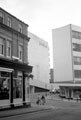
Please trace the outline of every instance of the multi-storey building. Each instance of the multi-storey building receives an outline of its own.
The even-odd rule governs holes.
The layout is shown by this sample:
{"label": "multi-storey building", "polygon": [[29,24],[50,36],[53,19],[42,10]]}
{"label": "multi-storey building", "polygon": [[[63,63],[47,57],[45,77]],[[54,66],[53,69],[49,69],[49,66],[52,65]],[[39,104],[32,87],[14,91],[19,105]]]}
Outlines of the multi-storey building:
{"label": "multi-storey building", "polygon": [[0,9],[0,106],[6,105],[10,105],[13,106],[15,104],[22,104],[27,102],[28,104],[29,102],[29,91],[28,89],[29,87],[28,83],[29,73],[33,72],[32,71],[32,67],[28,65],[28,44],[29,38],[27,32],[28,34],[28,25],[23,22],[12,15],[1,8]]}
{"label": "multi-storey building", "polygon": [[33,72],[32,70],[33,77],[33,81],[31,78],[30,83],[30,90],[31,94],[33,92],[41,92],[47,90],[51,89],[50,88],[50,83],[49,85],[50,81],[49,82],[50,78],[50,68],[49,61],[50,63],[49,56],[49,49],[48,42],[47,42],[35,35],[29,32],[28,31],[28,35],[30,38],[31,39],[28,45],[28,58],[29,64],[33,66]]}
{"label": "multi-storey building", "polygon": [[54,82],[59,84],[57,85],[61,86],[60,87],[62,97],[63,96],[72,98],[76,98],[81,97],[81,27],[80,27],[73,25],[70,24],[70,25],[65,26],[60,28],[54,29],[52,30],[53,40],[53,55],[54,71]]}

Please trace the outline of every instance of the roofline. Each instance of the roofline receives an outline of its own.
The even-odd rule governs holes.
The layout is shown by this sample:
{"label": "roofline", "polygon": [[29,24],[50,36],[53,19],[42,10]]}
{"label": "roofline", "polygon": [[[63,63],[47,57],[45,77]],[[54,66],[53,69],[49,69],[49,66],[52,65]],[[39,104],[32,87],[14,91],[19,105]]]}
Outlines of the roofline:
{"label": "roofline", "polygon": [[16,17],[8,12],[2,8],[0,6],[0,9],[8,14],[16,19],[21,22],[25,24],[25,26],[26,24],[28,28],[29,25],[25,23],[21,20]]}
{"label": "roofline", "polygon": [[33,35],[34,36],[39,39],[39,42],[41,40],[42,41],[48,45],[49,46],[47,41],[33,33],[29,31],[28,32],[28,33]]}

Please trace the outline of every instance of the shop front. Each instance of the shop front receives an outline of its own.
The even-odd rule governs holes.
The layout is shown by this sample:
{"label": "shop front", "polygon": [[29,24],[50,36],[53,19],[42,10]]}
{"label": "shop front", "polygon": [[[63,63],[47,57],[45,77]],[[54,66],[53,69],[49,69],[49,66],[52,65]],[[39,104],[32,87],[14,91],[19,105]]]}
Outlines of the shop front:
{"label": "shop front", "polygon": [[32,66],[28,66],[27,64],[20,63],[17,61],[9,60],[0,58],[0,106],[11,106],[11,107],[15,105],[16,105],[20,104],[18,105],[25,104],[30,104],[29,97],[29,78],[30,77],[26,76],[32,72]]}
{"label": "shop front", "polygon": [[72,86],[60,86],[60,96],[65,98],[74,99],[81,99],[81,86],[79,85],[80,86],[74,85]]}

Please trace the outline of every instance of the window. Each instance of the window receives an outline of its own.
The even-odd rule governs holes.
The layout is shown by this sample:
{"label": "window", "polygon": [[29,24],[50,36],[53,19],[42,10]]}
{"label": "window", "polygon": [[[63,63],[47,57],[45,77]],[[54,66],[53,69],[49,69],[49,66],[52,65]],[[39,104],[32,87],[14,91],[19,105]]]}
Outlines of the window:
{"label": "window", "polygon": [[10,73],[6,72],[1,72],[0,70],[0,100],[5,100],[9,99],[10,87]]}
{"label": "window", "polygon": [[11,26],[11,18],[8,17],[7,24],[10,28]]}
{"label": "window", "polygon": [[81,70],[74,70],[74,74],[75,78],[81,78]]}
{"label": "window", "polygon": [[0,38],[0,55],[4,55],[4,39],[2,38]]}
{"label": "window", "polygon": [[4,23],[4,15],[1,11],[0,13],[0,22],[3,23]]}
{"label": "window", "polygon": [[81,32],[76,31],[72,31],[72,37],[77,39],[81,39]]}
{"label": "window", "polygon": [[19,45],[19,57],[20,61],[22,61],[22,57],[23,51],[22,45]]}
{"label": "window", "polygon": [[74,64],[77,65],[81,65],[81,57],[74,57]]}
{"label": "window", "polygon": [[22,32],[22,26],[23,25],[19,24],[19,29],[18,30],[21,34]]}
{"label": "window", "polygon": [[79,44],[73,43],[72,46],[74,51],[76,51],[81,52],[81,44]]}
{"label": "window", "polygon": [[7,40],[6,46],[7,44],[6,49],[7,53],[7,57],[11,57],[11,41]]}

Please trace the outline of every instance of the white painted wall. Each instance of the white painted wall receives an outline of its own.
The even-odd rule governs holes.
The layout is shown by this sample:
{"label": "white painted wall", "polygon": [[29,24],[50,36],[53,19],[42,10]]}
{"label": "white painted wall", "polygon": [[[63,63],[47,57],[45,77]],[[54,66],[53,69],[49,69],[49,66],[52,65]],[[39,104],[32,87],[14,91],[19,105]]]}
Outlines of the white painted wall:
{"label": "white painted wall", "polygon": [[[75,25],[71,25],[71,29],[73,30],[81,33],[81,27]],[[72,43],[81,44],[81,40],[77,38],[76,40],[76,38],[72,38]],[[81,57],[81,52],[79,52],[73,51],[73,56]],[[73,65],[74,70],[81,70],[81,65],[75,65],[74,63],[74,67]],[[77,81],[81,81],[81,78],[75,78],[74,76],[74,82]]]}
{"label": "white painted wall", "polygon": [[30,79],[30,84],[40,87],[46,88],[45,87],[45,83],[47,83],[48,85],[50,77],[49,75],[50,71],[49,61],[50,63],[49,58],[49,50],[48,43],[37,36],[29,32],[28,35],[30,38],[30,40],[28,44],[28,58],[29,64],[33,66],[33,70],[32,74],[34,75],[33,81],[31,80]]}
{"label": "white painted wall", "polygon": [[79,26],[78,26],[71,24],[71,29],[76,31],[81,32],[81,27]]}
{"label": "white painted wall", "polygon": [[53,44],[53,57],[54,73],[54,81],[56,82],[61,81],[59,82],[66,81],[72,81],[73,79],[72,63],[72,59],[71,44],[71,36],[70,25],[68,25],[63,27],[55,29],[52,30]]}

